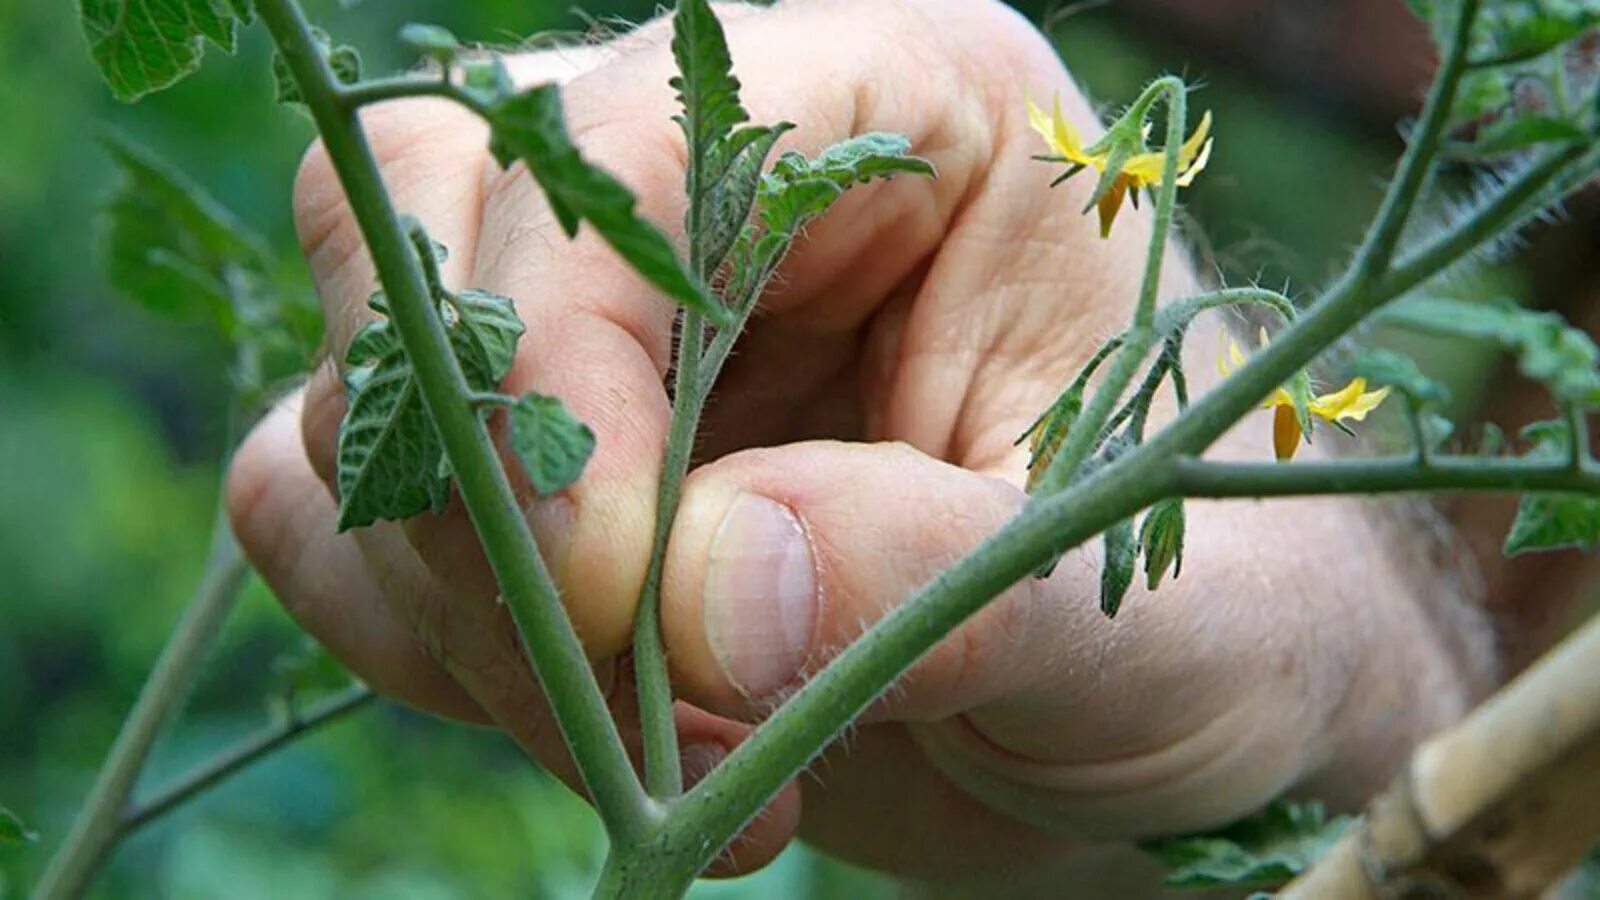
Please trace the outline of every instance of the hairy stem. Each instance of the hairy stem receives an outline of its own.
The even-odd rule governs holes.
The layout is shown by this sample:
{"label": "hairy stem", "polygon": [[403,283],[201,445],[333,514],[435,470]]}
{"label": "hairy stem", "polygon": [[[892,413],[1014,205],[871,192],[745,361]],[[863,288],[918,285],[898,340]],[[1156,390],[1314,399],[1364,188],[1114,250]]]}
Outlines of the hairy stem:
{"label": "hairy stem", "polygon": [[356,685],[323,700],[302,713],[291,712],[284,721],[245,739],[160,790],[148,800],[132,804],[125,809],[120,818],[121,833],[125,835],[141,828],[209,790],[263,758],[296,740],[338,720],[376,699],[376,695],[364,685]]}
{"label": "hairy stem", "polygon": [[344,100],[295,0],[259,0],[257,9],[306,101],[366,243],[391,306],[391,318],[413,369],[422,399],[440,435],[466,507],[533,667],[583,780],[612,839],[625,842],[648,830],[657,813],[636,777],[595,676],[528,527],[495,448],[469,398],[471,394],[428,291],[421,264],[384,187],[379,169],[352,106]]}
{"label": "hairy stem", "polygon": [[1478,14],[1479,0],[1461,0],[1457,7],[1455,28],[1414,133],[1399,164],[1394,183],[1386,194],[1372,227],[1352,266],[1353,276],[1360,281],[1370,281],[1388,269],[1412,208],[1426,183],[1463,74],[1471,41],[1471,31]]}
{"label": "hairy stem", "polygon": [[[638,608],[634,638],[634,661],[640,712],[647,790],[658,799],[677,797],[683,790],[669,672],[660,627],[660,594],[666,552],[687,475],[705,397],[700,385],[702,351],[704,344],[704,319],[692,311],[684,311],[676,363],[673,410],[657,502],[656,525],[646,579]],[[699,274],[701,266],[691,259],[691,270]]]}
{"label": "hairy stem", "polygon": [[120,816],[158,734],[185,697],[200,666],[233,608],[249,568],[225,523],[219,516],[205,573],[185,614],[170,638],[123,725],[85,803],[65,841],[50,862],[33,894],[34,900],[63,900],[82,896],[123,832]]}

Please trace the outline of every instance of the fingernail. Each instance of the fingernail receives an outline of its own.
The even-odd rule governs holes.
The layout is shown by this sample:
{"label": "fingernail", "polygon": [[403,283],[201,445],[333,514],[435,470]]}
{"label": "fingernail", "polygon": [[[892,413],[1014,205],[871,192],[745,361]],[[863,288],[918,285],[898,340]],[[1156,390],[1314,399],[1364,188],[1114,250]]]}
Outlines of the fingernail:
{"label": "fingernail", "polygon": [[704,628],[712,651],[726,678],[747,697],[765,697],[792,680],[805,662],[816,617],[816,581],[810,545],[800,523],[788,508],[764,497],[742,492],[729,508],[713,540],[703,595]]}
{"label": "fingernail", "polygon": [[680,759],[683,781],[685,789],[692,788],[713,771],[727,755],[727,751],[718,743],[694,743],[680,751]]}

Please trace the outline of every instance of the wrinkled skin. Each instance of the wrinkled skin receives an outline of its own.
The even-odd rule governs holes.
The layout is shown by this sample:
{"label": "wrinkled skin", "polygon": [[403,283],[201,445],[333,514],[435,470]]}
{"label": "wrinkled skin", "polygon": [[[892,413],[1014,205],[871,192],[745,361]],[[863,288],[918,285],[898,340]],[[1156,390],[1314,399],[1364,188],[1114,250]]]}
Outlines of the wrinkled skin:
{"label": "wrinkled skin", "polygon": [[[689,778],[697,776],[830,655],[1022,507],[1025,451],[1012,442],[1131,310],[1149,234],[1149,216],[1127,211],[1108,241],[1081,212],[1092,185],[1087,175],[1051,192],[1023,101],[1061,95],[1068,113],[1092,136],[1094,117],[1046,40],[994,0],[794,0],[771,9],[725,8],[730,43],[755,121],[801,123],[783,146],[811,152],[863,130],[902,131],[941,171],[937,182],[908,177],[853,190],[796,250],[717,387],[669,551],[662,609]],[[1476,622],[1419,592],[1373,507],[1352,500],[1189,504],[1190,540],[1182,579],[1149,596],[1137,586],[1114,623],[1095,611],[1098,577],[1093,551],[1071,553],[1048,581],[1019,584],[924,658],[838,747],[775,800],[720,864],[720,872],[758,868],[798,834],[844,857],[902,875],[1019,886],[1032,874],[1102,870],[1131,890],[1144,871],[1096,845],[1220,824],[1291,788],[1350,802],[1385,781],[1416,739],[1459,715],[1486,678]],[[395,202],[451,248],[446,282],[509,294],[529,327],[506,390],[556,393],[599,433],[598,451],[580,483],[546,502],[519,486],[570,612],[631,739],[637,734],[624,655],[646,565],[670,405],[665,388],[673,312],[588,231],[569,244],[522,167],[499,171],[476,119],[442,101],[408,100],[371,108],[365,120]],[[446,513],[335,536],[334,455],[344,399],[331,363],[259,425],[234,464],[228,502],[244,548],[295,617],[374,687],[425,710],[504,728],[557,774],[574,777],[458,501]],[[522,55],[511,62],[519,82],[562,80],[572,126],[584,150],[634,188],[648,217],[675,230],[682,217],[683,144],[672,115],[668,26],[659,20],[609,45]],[[374,273],[326,156],[313,148],[296,183],[296,218],[327,314],[331,359],[365,319]],[[1214,452],[1265,459],[1267,419],[1250,417]],[[1203,390],[1216,335],[1198,334],[1188,364]],[[1179,254],[1170,254],[1164,295],[1198,289]]]}

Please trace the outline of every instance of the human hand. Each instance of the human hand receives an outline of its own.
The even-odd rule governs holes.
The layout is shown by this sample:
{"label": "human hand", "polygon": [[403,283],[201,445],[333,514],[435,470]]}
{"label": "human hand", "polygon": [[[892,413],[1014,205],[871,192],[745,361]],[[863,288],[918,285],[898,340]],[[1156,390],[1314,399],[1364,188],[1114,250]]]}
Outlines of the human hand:
{"label": "human hand", "polygon": [[[1012,443],[1132,308],[1149,233],[1147,220],[1126,214],[1109,241],[1080,212],[1091,185],[1083,178],[1050,192],[1022,99],[1058,94],[1085,130],[1093,119],[1049,44],[1019,17],[990,0],[810,0],[768,9],[730,8],[728,35],[756,119],[805,122],[790,140],[809,151],[862,131],[902,131],[942,172],[937,182],[902,179],[852,191],[795,252],[718,387],[669,551],[662,610],[687,768],[701,772],[783,696],[888,609],[1004,523],[1022,506],[1025,451]],[[919,663],[816,770],[817,781],[784,792],[733,851],[735,868],[765,861],[799,830],[830,850],[896,873],[970,876],[1067,857],[1081,841],[1117,840],[1219,824],[1294,786],[1354,797],[1384,778],[1411,742],[1461,711],[1474,685],[1453,645],[1473,637],[1471,621],[1438,624],[1439,611],[1396,562],[1372,513],[1355,503],[1320,500],[1257,506],[1190,503],[1189,560],[1182,579],[1150,597],[1136,591],[1115,623],[1099,616],[1095,567],[1075,553],[1048,580],[1015,587]],[[451,249],[445,281],[511,295],[529,329],[507,389],[557,394],[598,433],[599,447],[582,480],[550,501],[522,497],[574,621],[626,721],[631,700],[623,655],[648,558],[669,409],[665,384],[673,312],[590,234],[569,245],[522,168],[498,172],[477,119],[443,102],[412,100],[374,108],[367,126],[395,201]],[[462,509],[335,536],[334,455],[344,396],[335,370],[324,366],[306,390],[268,418],[239,453],[229,491],[239,539],[293,614],[370,684],[427,709],[500,726],[567,778],[571,771]],[[655,222],[681,221],[682,146],[672,115],[666,29],[658,23],[612,44],[514,57],[520,81],[562,80],[572,128],[586,152],[629,184]],[[295,213],[326,311],[334,359],[366,316],[374,273],[325,157],[312,153],[298,183]],[[1194,282],[1174,264],[1166,293],[1189,292]],[[1222,449],[1253,454],[1265,439]]]}

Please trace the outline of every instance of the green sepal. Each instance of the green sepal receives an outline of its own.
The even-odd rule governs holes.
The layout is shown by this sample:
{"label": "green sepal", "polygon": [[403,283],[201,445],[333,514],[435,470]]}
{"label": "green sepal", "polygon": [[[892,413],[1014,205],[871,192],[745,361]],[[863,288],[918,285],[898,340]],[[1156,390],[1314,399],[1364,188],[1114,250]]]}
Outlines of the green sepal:
{"label": "green sepal", "polygon": [[1155,591],[1170,567],[1174,581],[1181,575],[1186,527],[1184,502],[1179,498],[1169,498],[1154,505],[1145,515],[1139,533],[1140,551],[1143,555],[1147,589]]}
{"label": "green sepal", "polygon": [[1135,539],[1133,519],[1126,519],[1113,526],[1102,535],[1105,559],[1102,573],[1100,595],[1100,609],[1107,618],[1115,618],[1128,591],[1133,583],[1139,545]]}
{"label": "green sepal", "polygon": [[509,409],[512,447],[521,461],[536,491],[543,497],[552,495],[577,482],[594,451],[597,442],[593,431],[570,412],[560,399],[530,392],[517,400]]}

